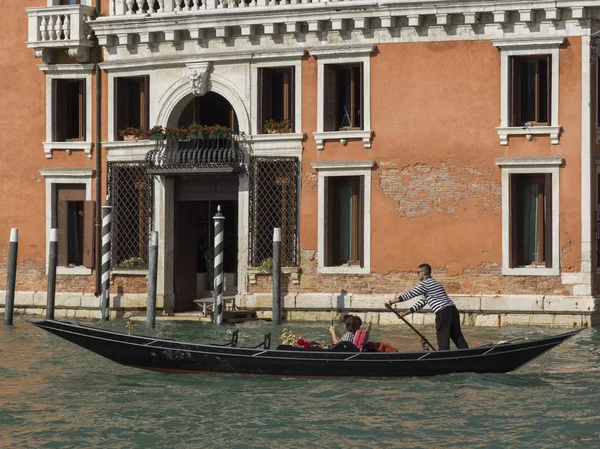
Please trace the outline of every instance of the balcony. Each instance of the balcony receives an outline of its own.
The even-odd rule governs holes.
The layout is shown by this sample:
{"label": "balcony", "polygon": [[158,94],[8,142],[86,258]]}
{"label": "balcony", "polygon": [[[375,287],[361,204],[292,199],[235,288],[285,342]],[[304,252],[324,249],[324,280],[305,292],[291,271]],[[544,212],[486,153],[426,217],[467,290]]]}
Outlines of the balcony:
{"label": "balcony", "polygon": [[95,17],[96,11],[92,5],[55,5],[56,0],[48,0],[48,6],[27,8],[28,20],[28,36],[27,47],[34,49],[35,56],[41,58],[45,64],[53,63],[58,52],[65,51],[70,57],[74,57],[80,63],[90,62],[90,50],[95,43],[91,38],[91,30],[88,25],[89,20]]}
{"label": "balcony", "polygon": [[156,141],[156,148],[148,152],[145,159],[148,173],[153,174],[191,174],[204,172],[211,173],[235,173],[244,170],[244,152],[240,148],[240,144],[244,145],[244,136],[240,134],[231,134],[222,138],[204,138],[185,140],[162,140]]}

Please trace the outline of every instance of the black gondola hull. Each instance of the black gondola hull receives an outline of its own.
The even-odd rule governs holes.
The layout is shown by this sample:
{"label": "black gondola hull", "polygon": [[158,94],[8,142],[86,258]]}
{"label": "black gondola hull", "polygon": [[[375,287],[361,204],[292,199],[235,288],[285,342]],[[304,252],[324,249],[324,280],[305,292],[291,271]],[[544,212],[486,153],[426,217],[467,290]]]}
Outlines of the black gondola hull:
{"label": "black gondola hull", "polygon": [[392,377],[425,376],[467,372],[482,373],[504,373],[512,371],[527,363],[581,331],[580,329],[550,337],[520,342],[458,350],[430,352],[403,352],[389,353],[367,352],[341,352],[317,349],[313,350],[291,349],[287,350],[244,348],[189,343],[120,333],[63,321],[45,320],[32,324],[106,358],[123,365],[155,371],[186,373],[230,373],[292,377]]}

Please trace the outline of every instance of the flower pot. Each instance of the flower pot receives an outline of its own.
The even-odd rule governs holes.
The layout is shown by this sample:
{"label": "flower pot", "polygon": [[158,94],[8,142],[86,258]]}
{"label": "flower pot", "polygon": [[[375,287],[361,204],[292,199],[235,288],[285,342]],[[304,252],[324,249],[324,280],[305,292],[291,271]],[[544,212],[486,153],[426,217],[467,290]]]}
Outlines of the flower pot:
{"label": "flower pot", "polygon": [[123,138],[124,141],[132,141],[137,140],[137,137],[133,135],[124,135]]}
{"label": "flower pot", "polygon": [[149,140],[164,140],[165,136],[162,134],[149,134],[148,137]]}

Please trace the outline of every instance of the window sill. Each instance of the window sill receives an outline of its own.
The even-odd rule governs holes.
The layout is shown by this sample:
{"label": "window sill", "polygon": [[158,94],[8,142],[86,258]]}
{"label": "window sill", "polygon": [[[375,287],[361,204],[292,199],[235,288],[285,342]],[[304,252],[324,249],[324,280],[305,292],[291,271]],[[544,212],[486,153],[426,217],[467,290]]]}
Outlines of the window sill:
{"label": "window sill", "polygon": [[65,150],[69,156],[73,150],[83,150],[88,158],[92,157],[91,150],[92,152],[92,143],[84,141],[74,141],[70,142],[43,142],[44,149],[47,159],[52,159],[52,151],[57,150]]}
{"label": "window sill", "polygon": [[302,151],[302,143],[305,137],[304,133],[284,133],[280,134],[260,134],[252,135],[249,139],[252,145],[253,154],[260,155],[260,153],[269,154],[276,152],[278,156],[295,155]]}
{"label": "window sill", "polygon": [[500,144],[504,146],[508,145],[509,136],[525,136],[532,135],[530,136],[549,135],[553,145],[559,144],[559,136],[562,129],[560,126],[520,126],[518,127],[497,127],[496,129],[500,138]]}
{"label": "window sill", "polygon": [[149,140],[136,140],[132,141],[122,141],[102,142],[102,146],[108,151],[107,160],[110,162],[129,162],[144,161],[147,152],[155,148],[156,148],[156,142]]}
{"label": "window sill", "polygon": [[560,268],[551,268],[519,267],[515,268],[503,267],[502,270],[502,275],[525,276],[555,276],[560,275]]}
{"label": "window sill", "polygon": [[92,270],[90,268],[82,267],[84,266],[78,267],[64,267],[58,266],[56,272],[57,275],[77,275],[88,276],[92,274]]}
{"label": "window sill", "polygon": [[316,142],[318,150],[323,150],[325,140],[339,140],[344,145],[346,144],[348,139],[362,139],[364,148],[371,149],[372,131],[368,130],[346,130],[342,131],[320,132],[312,132]]}
{"label": "window sill", "polygon": [[329,266],[327,267],[319,267],[318,274],[369,274],[371,270],[367,267],[353,266]]}
{"label": "window sill", "polygon": [[111,270],[111,274],[118,275],[130,275],[143,276],[147,276],[148,272],[148,270],[146,269],[119,268]]}
{"label": "window sill", "polygon": [[[271,276],[273,272],[266,272],[257,267],[247,267],[246,272],[247,272],[248,280],[249,284],[256,285],[257,281],[256,276],[259,275],[267,275]],[[293,285],[298,285],[299,283],[300,267],[282,267],[281,270],[283,275],[289,275]]]}

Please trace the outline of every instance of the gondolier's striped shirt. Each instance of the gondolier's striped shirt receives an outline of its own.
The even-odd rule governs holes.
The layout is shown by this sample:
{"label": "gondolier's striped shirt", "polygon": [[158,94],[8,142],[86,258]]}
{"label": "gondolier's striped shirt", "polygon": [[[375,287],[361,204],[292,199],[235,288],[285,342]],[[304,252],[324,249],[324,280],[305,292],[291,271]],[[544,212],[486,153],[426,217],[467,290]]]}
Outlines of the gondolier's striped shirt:
{"label": "gondolier's striped shirt", "polygon": [[428,277],[420,282],[413,290],[398,296],[399,301],[403,302],[420,295],[424,297],[416,303],[410,308],[410,312],[413,313],[421,309],[428,303],[435,314],[450,306],[454,306],[454,304],[445,291],[442,285],[436,280],[430,277]]}

